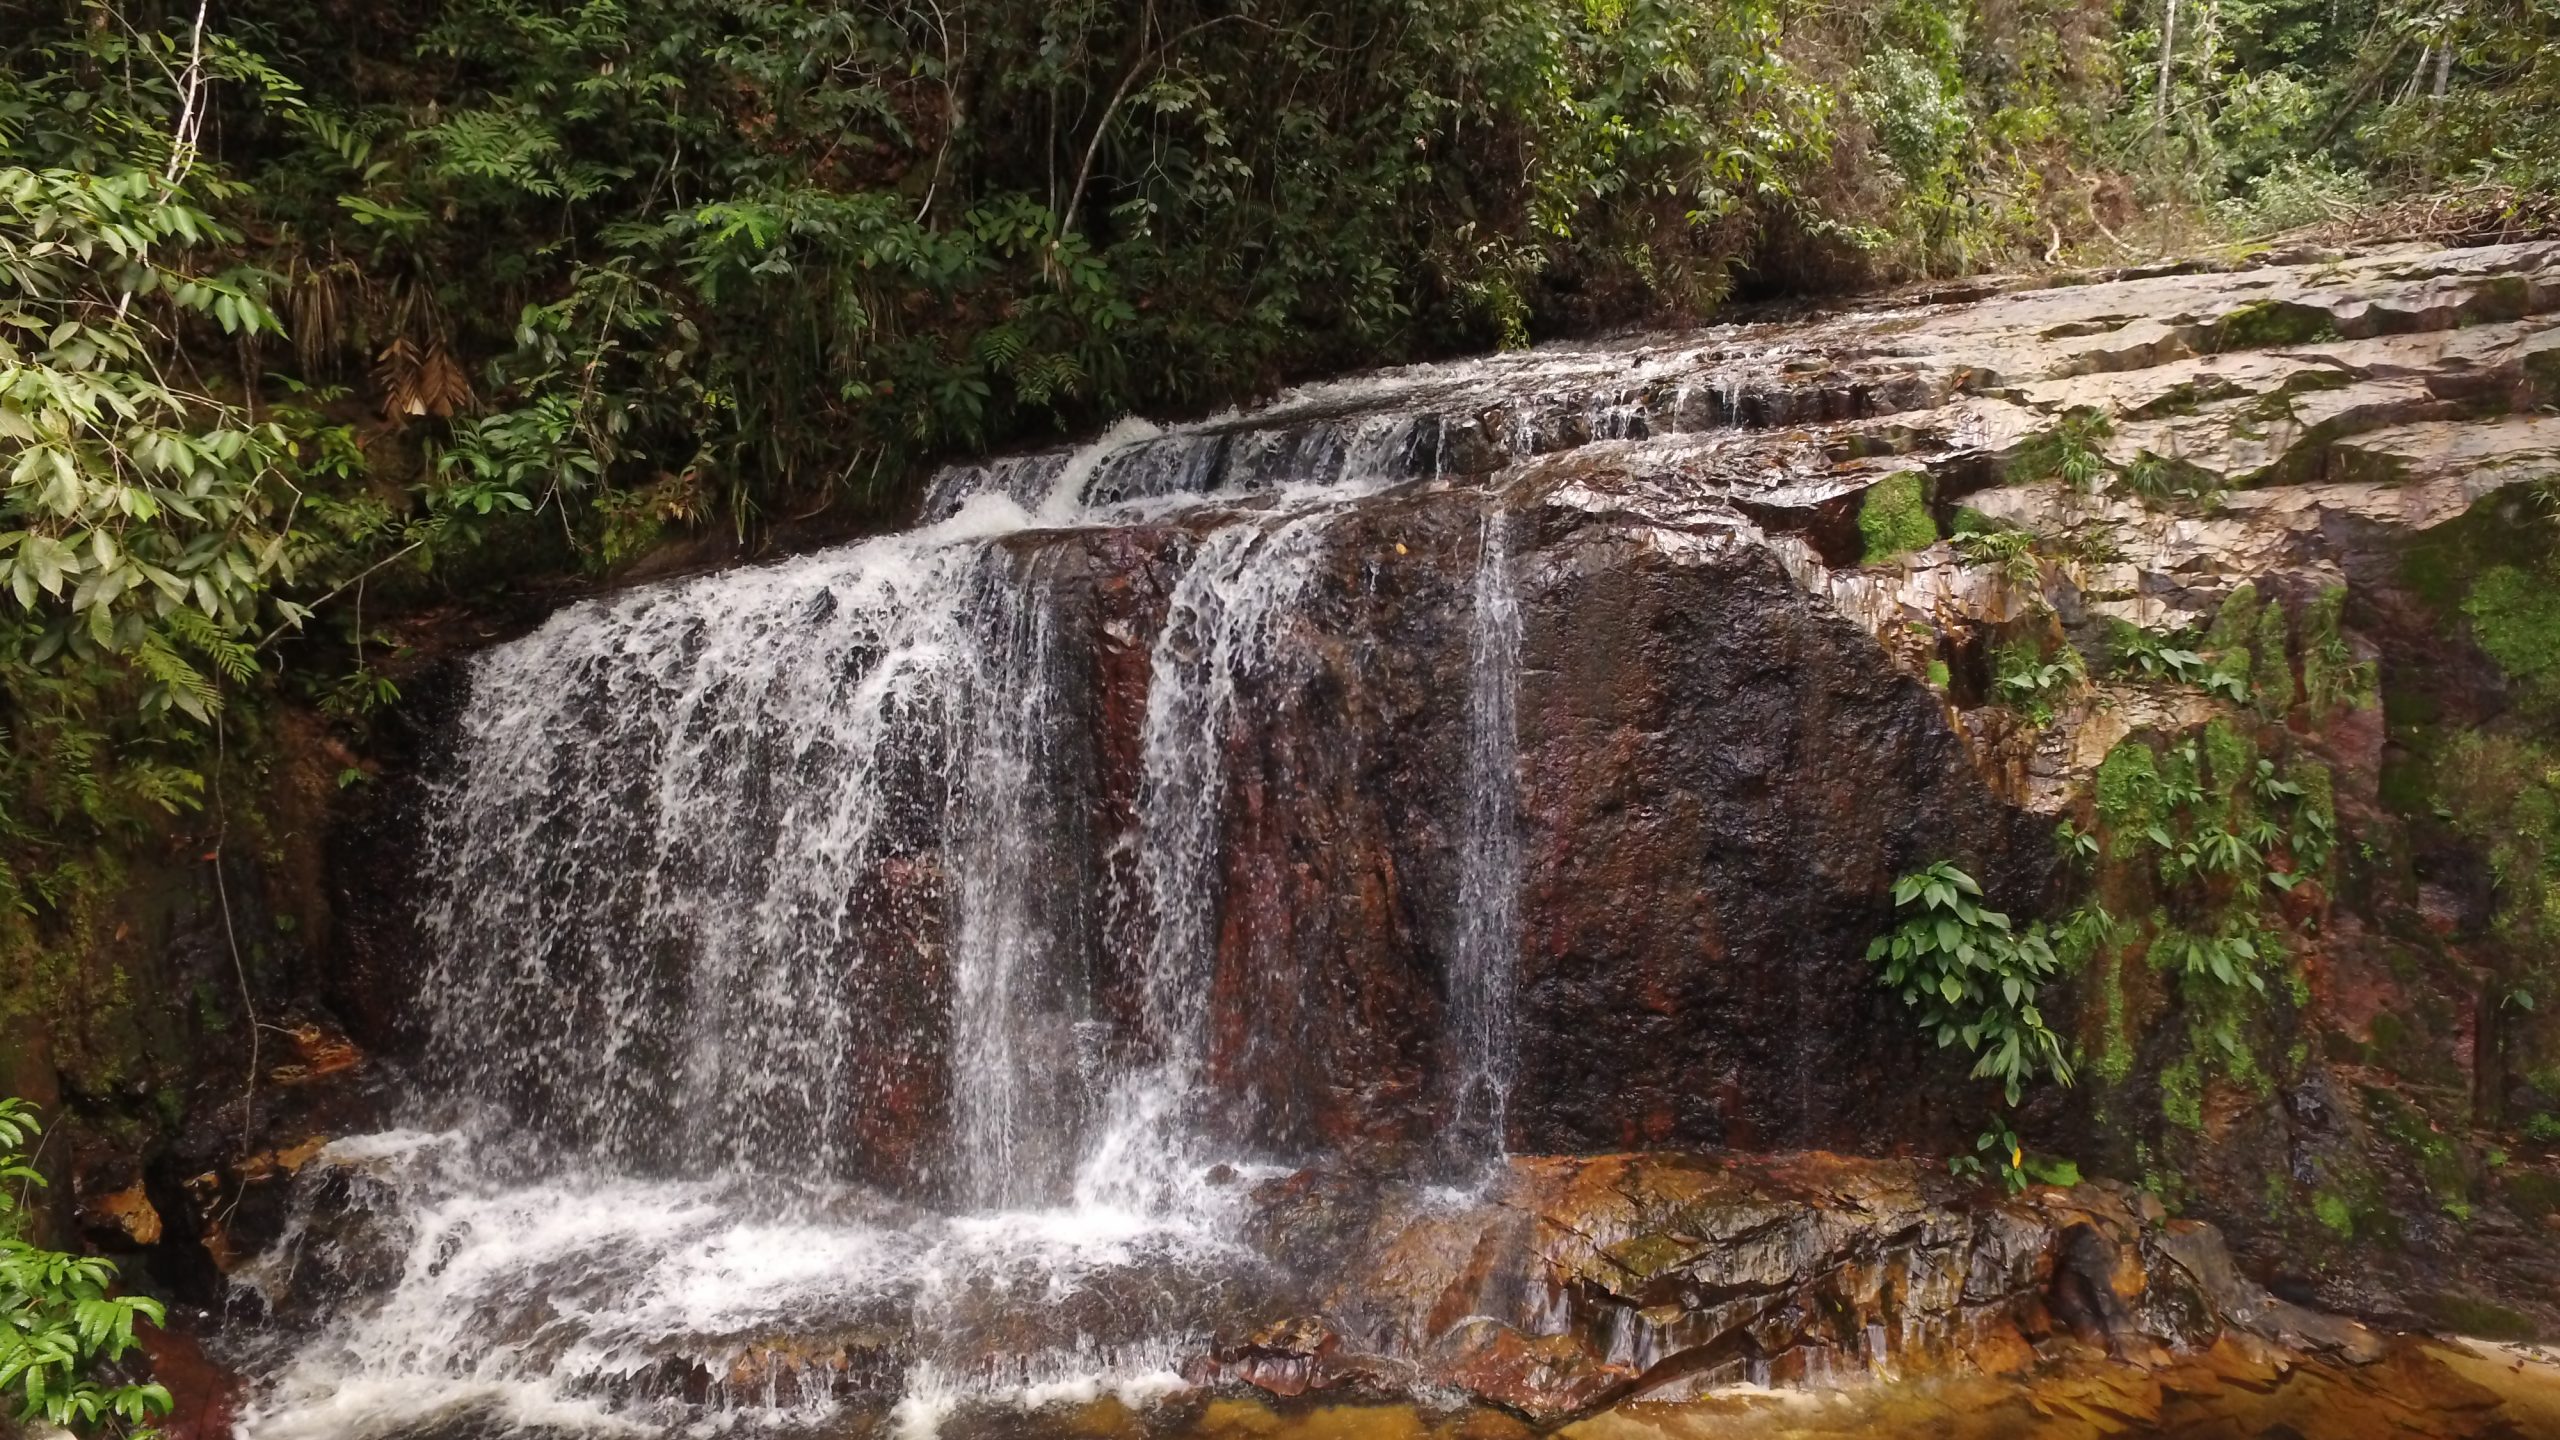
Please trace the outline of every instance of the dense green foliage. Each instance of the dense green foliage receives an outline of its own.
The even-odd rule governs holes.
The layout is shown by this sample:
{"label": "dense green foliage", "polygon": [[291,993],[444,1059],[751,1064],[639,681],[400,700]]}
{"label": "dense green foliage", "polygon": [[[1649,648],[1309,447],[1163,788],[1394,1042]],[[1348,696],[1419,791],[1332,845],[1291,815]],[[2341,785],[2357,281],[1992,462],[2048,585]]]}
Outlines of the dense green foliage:
{"label": "dense green foliage", "polygon": [[28,1161],[26,1146],[40,1131],[32,1109],[18,1099],[0,1097],[0,1396],[12,1397],[20,1422],[39,1420],[87,1433],[113,1432],[139,1437],[150,1435],[146,1422],[169,1411],[172,1399],[161,1385],[101,1379],[101,1371],[135,1349],[137,1323],[162,1324],[166,1315],[157,1300],[112,1294],[116,1266],[102,1258],[77,1256],[36,1246],[22,1236],[25,1190],[46,1183]]}
{"label": "dense green foliage", "polygon": [[2061,967],[2040,923],[2015,930],[2008,915],[1983,907],[1978,882],[1951,863],[1942,861],[1899,878],[1892,893],[1902,918],[1894,930],[1873,940],[1866,958],[1879,968],[1879,982],[1900,996],[1920,1027],[1943,1048],[1960,1043],[1977,1058],[1972,1075],[1999,1081],[2010,1104],[2017,1104],[2025,1082],[2041,1073],[2070,1084],[2072,1068],[2060,1036],[2045,1023],[2038,1001],[2044,986]]}

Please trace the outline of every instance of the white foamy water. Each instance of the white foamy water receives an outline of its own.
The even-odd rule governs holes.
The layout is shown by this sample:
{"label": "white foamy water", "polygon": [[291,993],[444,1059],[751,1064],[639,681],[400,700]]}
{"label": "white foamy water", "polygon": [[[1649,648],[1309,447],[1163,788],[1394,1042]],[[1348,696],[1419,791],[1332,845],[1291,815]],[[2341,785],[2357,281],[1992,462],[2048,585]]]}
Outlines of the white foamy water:
{"label": "white foamy water", "polygon": [[[1346,506],[1442,469],[1459,443],[1526,449],[1673,426],[1688,392],[1658,382],[1686,360],[1601,351],[1506,357],[1308,388],[1263,411],[1169,430],[1126,421],[1082,449],[952,468],[935,483],[921,529],[761,566],[584,601],[478,658],[419,857],[433,967],[420,988],[426,1042],[408,1131],[341,1141],[305,1173],[292,1230],[244,1279],[276,1308],[242,1429],[248,1440],[375,1440],[431,1427],[666,1435],[808,1425],[835,1415],[918,1435],[971,1405],[1158,1393],[1279,1279],[1235,1237],[1242,1189],[1280,1170],[1218,1129],[1207,1092],[1232,752],[1257,723],[1254,697],[1297,683],[1317,636],[1308,603]],[[1448,935],[1444,1086],[1466,1156],[1501,1152],[1517,927],[1516,679],[1521,625],[1504,514],[1487,505],[1468,604],[1463,798]],[[1151,633],[1105,631],[1146,654],[1131,815],[1105,817],[1092,714],[1102,639],[1059,628],[1061,587],[1091,584],[1125,527],[1144,527],[1160,596]],[[1554,399],[1558,377],[1597,390]]]}
{"label": "white foamy water", "polygon": [[[1214,1288],[1257,1263],[1224,1237],[1214,1204],[1157,1216],[1091,1205],[949,1217],[898,1205],[857,1187],[813,1187],[783,1198],[751,1180],[637,1180],[579,1169],[535,1182],[476,1173],[470,1153],[485,1138],[441,1133],[386,1155],[357,1142],[323,1154],[315,1167],[356,1171],[383,1188],[386,1212],[360,1243],[381,1246],[398,1271],[386,1294],[289,1357],[264,1386],[242,1427],[248,1436],[353,1437],[392,1434],[430,1419],[462,1419],[497,1427],[664,1434],[710,1413],[771,1423],[831,1414],[842,1391],[883,1375],[917,1404],[909,1423],[960,1403],[1161,1385],[1189,1332],[1114,1340],[1083,1327],[1070,1302],[1113,1277],[1143,1276],[1156,1292]],[[251,1287],[276,1285],[331,1244],[303,1231],[245,1275]]]}

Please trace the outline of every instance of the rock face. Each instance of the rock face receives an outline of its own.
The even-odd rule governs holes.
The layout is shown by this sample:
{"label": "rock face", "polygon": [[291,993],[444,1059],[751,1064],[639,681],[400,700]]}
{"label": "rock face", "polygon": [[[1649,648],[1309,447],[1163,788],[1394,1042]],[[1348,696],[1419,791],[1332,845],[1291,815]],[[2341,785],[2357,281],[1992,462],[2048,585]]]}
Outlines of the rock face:
{"label": "rock face", "polygon": [[[2212,1225],[2164,1217],[2155,1199],[2108,1181],[1997,1196],[1924,1165],[1832,1155],[1659,1152],[1511,1159],[1472,1194],[1323,1166],[1248,1186],[1240,1238],[1257,1258],[1183,1299],[1196,1334],[1168,1358],[1191,1386],[1326,1403],[1450,1394],[1545,1426],[1624,1405],[1692,1400],[1735,1385],[1825,1387],[1970,1374],[2011,1377],[2060,1363],[2102,1361],[2143,1373],[2171,1371],[2209,1354],[2267,1380],[2298,1363],[2361,1368],[2385,1358],[2385,1338],[2357,1323],[2291,1305],[2240,1274]],[[948,1335],[920,1335],[910,1294],[843,1291],[773,1327],[668,1328],[591,1380],[583,1399],[701,1407],[751,1397],[877,1413],[892,1407]],[[271,1323],[288,1337],[349,1297],[389,1288],[419,1235],[402,1225],[379,1149],[360,1143],[312,1163],[294,1240],[250,1271]],[[994,1353],[1028,1355],[1063,1328],[1110,1334],[1114,1313],[1177,1277],[1141,1266],[1028,1303],[1002,1289],[932,1301]],[[579,1350],[571,1315],[597,1313],[614,1279],[553,1264],[514,1281],[507,1308],[484,1316],[521,1355]],[[440,1247],[467,1268],[474,1248],[457,1236]]]}
{"label": "rock face", "polygon": [[1451,1387],[1545,1423],[1630,1400],[1676,1400],[1735,1383],[1802,1385],[1972,1369],[2004,1374],[2036,1363],[2038,1348],[2085,1346],[2124,1362],[2156,1366],[2229,1337],[2272,1354],[2324,1354],[2359,1365],[2381,1357],[2381,1339],[2357,1325],[2290,1306],[2240,1277],[2212,1226],[2169,1220],[2123,1187],[2096,1183],[1991,1201],[1930,1168],[1820,1156],[1617,1155],[1514,1160],[1477,1201],[1458,1203],[1308,1172],[1259,1195],[1258,1241],[1299,1274],[1315,1278],[1316,1311],[1221,1345],[1201,1373],[1286,1395],[1329,1389]]}
{"label": "rock face", "polygon": [[[915,535],[590,601],[472,665],[409,805],[339,857],[349,925],[333,1005],[421,1079],[409,1107],[442,1123],[484,1104],[558,1195],[618,1194],[595,1176],[730,1188],[859,1186],[865,1226],[936,1238],[922,1273],[862,1253],[882,1288],[781,1337],[758,1320],[632,1339],[600,1384],[692,1406],[759,1389],[876,1400],[947,1359],[906,1324],[980,1357],[1088,1349],[1116,1312],[1155,1315],[1153,1361],[1279,1396],[1450,1387],[1541,1422],[1723,1384],[2038,1365],[2076,1346],[2138,1367],[2303,1354],[2372,1361],[2373,1337],[2309,1307],[2458,1330],[2559,1326],[2559,1004],[2516,875],[2542,862],[2407,777],[2462,752],[2411,714],[2540,754],[2533,651],[2478,632],[2477,557],[2534,578],[2532,489],[2560,471],[2560,244],[2107,275],[1393,373],[1294,392],[1265,410],[947,473]],[[2030,1148],[2121,1179],[2002,1198],[1943,1173],[1998,1098],[1922,1034],[1863,957],[1901,873],[1957,859],[2019,920],[2099,915],[2044,1004],[2081,1058],[2080,1087],[2040,1086],[2016,1118]],[[1031,1306],[1020,1252],[986,1263],[961,1215],[1155,1206],[1196,1181],[1241,1207],[1244,1262],[1205,1280],[1194,1253],[1050,1276]],[[330,1294],[419,1285],[390,1245],[326,1225]],[[509,1325],[574,1358],[537,1289],[495,1287]],[[2239,938],[2252,984],[2179,957]],[[2411,569],[2451,537],[2470,547],[2446,584]],[[420,848],[472,888],[415,893]],[[2249,859],[2208,868],[2196,847],[2218,835]],[[1468,1196],[1430,1187],[1501,1157]]]}
{"label": "rock face", "polygon": [[2042,887],[2045,834],[2000,803],[1970,767],[1936,696],[1890,667],[1869,638],[1796,588],[1768,546],[1744,530],[1669,530],[1566,508],[1547,512],[1525,564],[1521,761],[1527,861],[1521,884],[1520,1053],[1512,1141],[1533,1152],[1676,1144],[1857,1150],[1934,1137],[1941,1127],[1925,1078],[1938,1072],[1893,1001],[1874,990],[1863,949],[1889,923],[1881,901],[1896,875],[1959,849],[1972,854],[2010,900],[2029,903]]}

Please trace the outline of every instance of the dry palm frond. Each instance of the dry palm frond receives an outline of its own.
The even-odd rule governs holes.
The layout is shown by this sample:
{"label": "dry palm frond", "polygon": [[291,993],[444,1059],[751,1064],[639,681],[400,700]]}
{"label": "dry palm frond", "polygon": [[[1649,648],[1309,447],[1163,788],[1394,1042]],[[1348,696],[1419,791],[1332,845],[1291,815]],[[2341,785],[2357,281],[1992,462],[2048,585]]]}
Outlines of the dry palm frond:
{"label": "dry palm frond", "polygon": [[423,347],[404,336],[393,339],[377,356],[372,378],[382,397],[382,412],[387,418],[426,417],[446,418],[470,407],[475,398],[466,373],[442,343],[430,341]]}
{"label": "dry palm frond", "polygon": [[362,273],[352,262],[335,258],[317,265],[297,255],[286,268],[285,310],[298,361],[305,377],[316,378],[341,372],[346,352],[359,341],[364,284]]}
{"label": "dry palm frond", "polygon": [[466,371],[453,357],[445,315],[422,285],[393,282],[389,317],[384,332],[394,337],[376,354],[372,380],[381,396],[381,412],[390,419],[429,416],[444,418],[471,407],[476,399]]}

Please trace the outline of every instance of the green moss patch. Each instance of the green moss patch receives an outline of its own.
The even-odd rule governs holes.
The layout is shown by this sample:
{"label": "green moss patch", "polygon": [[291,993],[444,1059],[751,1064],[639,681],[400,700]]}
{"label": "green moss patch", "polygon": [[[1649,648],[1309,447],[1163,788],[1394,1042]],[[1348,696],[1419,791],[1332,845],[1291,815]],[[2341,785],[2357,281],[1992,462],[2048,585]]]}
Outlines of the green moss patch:
{"label": "green moss patch", "polygon": [[2460,608],[2470,619],[2475,642],[2518,684],[2545,695],[2560,695],[2560,577],[2548,572],[2557,567],[2545,566],[2539,575],[2516,566],[2497,565],[2480,572]]}
{"label": "green moss patch", "polygon": [[2528,1171],[2507,1175],[2500,1184],[2500,1191],[2508,1207],[2529,1224],[2539,1224],[2555,1213],[2560,1213],[2560,1174]]}
{"label": "green moss patch", "polygon": [[2539,1338],[2538,1328],[2532,1320],[2514,1310],[2477,1297],[2450,1293],[2441,1293],[2421,1298],[2419,1307],[2431,1324],[2444,1331],[2472,1338],[2496,1341],[2528,1342]]}
{"label": "green moss patch", "polygon": [[2333,316],[2323,308],[2279,300],[2268,300],[2245,305],[2223,317],[2213,326],[2207,346],[2214,353],[2330,341],[2341,338]]}
{"label": "green moss patch", "polygon": [[1863,563],[1878,565],[1937,542],[1940,535],[1929,508],[1927,478],[1919,471],[1906,471],[1890,476],[1869,489],[1862,498],[1858,524],[1864,544]]}

